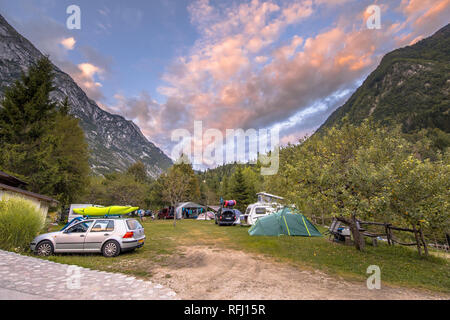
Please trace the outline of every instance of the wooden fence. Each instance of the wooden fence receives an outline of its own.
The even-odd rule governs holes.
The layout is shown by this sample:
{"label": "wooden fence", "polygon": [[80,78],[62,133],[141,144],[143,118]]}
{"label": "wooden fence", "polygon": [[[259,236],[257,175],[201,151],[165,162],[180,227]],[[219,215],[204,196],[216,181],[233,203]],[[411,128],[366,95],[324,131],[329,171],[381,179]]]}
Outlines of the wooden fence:
{"label": "wooden fence", "polygon": [[[422,225],[415,226],[411,229],[407,228],[396,227],[389,223],[371,222],[366,221],[356,220],[359,225],[359,229],[362,236],[372,238],[373,244],[376,245],[378,237],[386,237],[388,244],[393,246],[393,245],[397,244],[405,246],[416,246],[420,255],[422,254],[422,246],[424,251],[425,255],[428,255],[428,247],[424,237]],[[394,236],[393,231],[398,231],[412,233],[414,236],[415,242],[406,243],[401,241]],[[366,230],[363,226],[375,226],[382,227],[384,231],[377,233]],[[339,221],[344,222],[340,218]]]}

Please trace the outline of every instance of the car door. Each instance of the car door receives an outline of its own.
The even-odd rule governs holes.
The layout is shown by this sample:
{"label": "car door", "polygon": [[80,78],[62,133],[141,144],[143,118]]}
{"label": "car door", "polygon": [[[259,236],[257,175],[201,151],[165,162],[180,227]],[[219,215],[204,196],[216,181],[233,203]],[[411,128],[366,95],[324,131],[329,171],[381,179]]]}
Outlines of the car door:
{"label": "car door", "polygon": [[93,221],[88,219],[87,221],[83,221],[72,226],[56,236],[55,239],[55,251],[64,252],[82,252],[84,249],[84,243],[86,235]]}
{"label": "car door", "polygon": [[110,219],[109,220],[105,219],[106,220],[96,220],[93,226],[87,234],[84,243],[84,251],[94,251],[96,252],[101,250],[102,245],[112,234],[114,230],[115,226],[115,221]]}

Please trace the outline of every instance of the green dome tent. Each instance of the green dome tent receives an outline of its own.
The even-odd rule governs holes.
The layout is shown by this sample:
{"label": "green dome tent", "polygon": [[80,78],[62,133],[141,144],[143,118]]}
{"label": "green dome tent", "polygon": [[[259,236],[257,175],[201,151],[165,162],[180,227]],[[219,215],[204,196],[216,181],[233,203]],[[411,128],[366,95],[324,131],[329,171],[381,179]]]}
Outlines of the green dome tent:
{"label": "green dome tent", "polygon": [[250,236],[277,236],[281,235],[298,236],[307,236],[311,237],[316,236],[322,236],[315,226],[302,214],[298,212],[292,212],[290,208],[285,208],[275,213],[258,219],[255,225],[250,228],[248,232]]}

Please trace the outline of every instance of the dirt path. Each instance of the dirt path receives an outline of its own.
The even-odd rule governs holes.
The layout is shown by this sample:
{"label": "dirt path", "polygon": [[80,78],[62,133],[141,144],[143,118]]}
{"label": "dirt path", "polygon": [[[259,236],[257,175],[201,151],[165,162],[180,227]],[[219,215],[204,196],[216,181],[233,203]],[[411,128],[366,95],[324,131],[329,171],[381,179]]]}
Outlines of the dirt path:
{"label": "dirt path", "polygon": [[221,250],[204,247],[185,247],[183,255],[170,261],[170,266],[153,269],[154,280],[167,286],[176,291],[180,299],[199,299],[204,300],[227,299],[261,299],[265,300],[278,299],[286,300],[291,299],[389,299],[450,299],[450,295],[442,295],[430,292],[406,288],[396,288],[383,285],[380,290],[368,290],[365,282],[351,282],[329,276],[321,272],[302,270],[286,264],[275,262],[263,257],[233,250]]}

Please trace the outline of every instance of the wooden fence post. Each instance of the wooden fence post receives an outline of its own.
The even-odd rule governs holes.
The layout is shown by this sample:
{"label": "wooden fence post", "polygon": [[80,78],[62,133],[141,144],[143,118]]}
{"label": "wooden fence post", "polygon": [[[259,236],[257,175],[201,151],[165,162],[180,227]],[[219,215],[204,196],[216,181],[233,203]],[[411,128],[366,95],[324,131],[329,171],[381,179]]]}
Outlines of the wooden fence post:
{"label": "wooden fence post", "polygon": [[389,236],[391,243],[392,246],[395,246],[395,240],[394,242],[392,227],[391,229],[392,225],[390,224],[388,224],[388,228]]}
{"label": "wooden fence post", "polygon": [[391,244],[391,240],[390,231],[389,224],[385,224],[385,230],[388,243],[388,245],[393,245]]}

